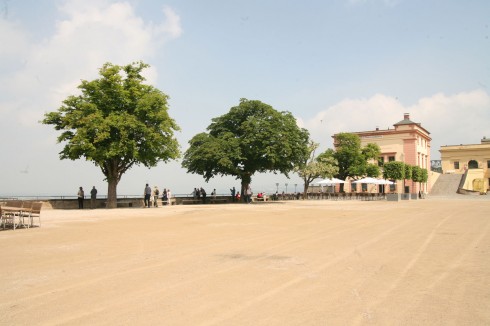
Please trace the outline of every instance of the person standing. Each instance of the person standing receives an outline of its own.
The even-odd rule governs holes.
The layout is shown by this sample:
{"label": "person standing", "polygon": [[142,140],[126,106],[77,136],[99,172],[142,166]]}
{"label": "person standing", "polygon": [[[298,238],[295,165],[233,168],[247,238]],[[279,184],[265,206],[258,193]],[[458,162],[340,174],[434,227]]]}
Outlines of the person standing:
{"label": "person standing", "polygon": [[84,195],[84,191],[82,187],[79,187],[78,196],[78,205],[79,209],[83,209]]}
{"label": "person standing", "polygon": [[146,184],[144,192],[144,203],[145,207],[146,207],[150,208],[151,202],[151,196],[152,192],[151,187],[147,184]]}
{"label": "person standing", "polygon": [[164,188],[162,196],[162,205],[165,205],[163,206],[167,205],[167,190],[168,189]]}
{"label": "person standing", "polygon": [[154,206],[157,207],[158,207],[158,200],[159,194],[159,190],[157,186],[154,187],[153,196]]}
{"label": "person standing", "polygon": [[247,203],[251,203],[252,189],[251,190],[250,184],[248,184],[246,190],[246,194],[245,198]]}
{"label": "person standing", "polygon": [[202,197],[202,203],[205,204],[206,204],[206,195],[207,195],[205,190],[201,187],[200,189],[200,193]]}
{"label": "person standing", "polygon": [[96,207],[96,202],[97,190],[94,185],[90,193],[91,195],[91,209],[95,209]]}
{"label": "person standing", "polygon": [[232,200],[232,202],[235,202],[235,198],[236,192],[235,187],[234,187],[230,189]]}
{"label": "person standing", "polygon": [[170,206],[171,204],[171,193],[170,189],[167,189],[167,205]]}

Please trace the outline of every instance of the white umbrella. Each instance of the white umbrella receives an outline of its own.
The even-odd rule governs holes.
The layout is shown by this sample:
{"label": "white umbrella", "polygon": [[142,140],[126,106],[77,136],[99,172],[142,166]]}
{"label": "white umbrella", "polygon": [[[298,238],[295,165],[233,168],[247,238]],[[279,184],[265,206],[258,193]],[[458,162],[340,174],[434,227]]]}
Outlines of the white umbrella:
{"label": "white umbrella", "polygon": [[380,180],[373,178],[369,177],[365,177],[367,178],[363,178],[355,181],[352,183],[359,183],[374,184],[378,184],[378,181]]}
{"label": "white umbrella", "polygon": [[331,185],[336,184],[345,183],[345,181],[335,178],[331,178],[333,179],[325,179],[315,183],[325,185]]}
{"label": "white umbrella", "polygon": [[[344,183],[346,182],[337,178],[327,179],[329,178],[322,180],[316,183],[321,185],[322,187],[323,185],[330,186],[334,186],[336,184]],[[332,190],[335,192],[335,189]]]}
{"label": "white umbrella", "polygon": [[389,180],[380,179],[379,181],[378,179],[376,184],[385,185],[391,185],[395,183]]}

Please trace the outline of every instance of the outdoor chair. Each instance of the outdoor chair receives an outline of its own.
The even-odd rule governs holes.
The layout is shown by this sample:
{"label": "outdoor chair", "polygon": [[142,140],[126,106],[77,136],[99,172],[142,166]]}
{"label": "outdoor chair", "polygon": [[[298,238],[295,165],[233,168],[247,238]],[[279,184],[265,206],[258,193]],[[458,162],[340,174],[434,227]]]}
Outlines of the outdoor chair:
{"label": "outdoor chair", "polygon": [[[23,201],[22,204],[21,208],[22,208],[19,212],[19,223],[23,225],[28,227],[32,224],[31,221],[31,215],[32,201]],[[27,219],[27,224],[25,223],[25,219]]]}
{"label": "outdoor chair", "polygon": [[0,208],[0,218],[1,224],[4,230],[6,228],[7,222],[10,222],[9,225],[10,223],[15,231],[16,224],[15,223],[15,215],[13,212],[2,210],[1,205]]}
{"label": "outdoor chair", "polygon": [[[12,224],[14,231],[16,227],[21,224],[22,217],[21,214],[21,210],[23,206],[23,201],[17,200],[8,200],[5,202],[5,206],[11,208],[16,208],[14,211],[10,210],[7,211],[3,210],[2,213],[2,222],[4,230],[6,225],[8,221]],[[18,223],[16,223],[16,217],[18,217]]]}
{"label": "outdoor chair", "polygon": [[39,225],[37,226],[41,227],[41,218],[40,220],[41,211],[43,203],[41,202],[33,202],[31,207],[30,218],[30,225],[33,226],[33,221],[34,217],[38,217],[38,221]]}

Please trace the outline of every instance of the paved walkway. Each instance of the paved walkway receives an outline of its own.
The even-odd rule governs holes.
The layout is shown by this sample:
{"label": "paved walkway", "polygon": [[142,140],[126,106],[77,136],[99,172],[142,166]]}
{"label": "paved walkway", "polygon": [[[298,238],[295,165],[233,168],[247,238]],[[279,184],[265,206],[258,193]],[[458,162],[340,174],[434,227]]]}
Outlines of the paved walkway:
{"label": "paved walkway", "polygon": [[490,201],[469,199],[447,200],[433,198],[403,202],[365,201],[294,201],[282,203],[247,205],[242,204],[177,206],[156,209],[46,210],[43,214],[43,228],[0,231],[0,324],[13,325],[356,325],[489,325],[490,265]]}

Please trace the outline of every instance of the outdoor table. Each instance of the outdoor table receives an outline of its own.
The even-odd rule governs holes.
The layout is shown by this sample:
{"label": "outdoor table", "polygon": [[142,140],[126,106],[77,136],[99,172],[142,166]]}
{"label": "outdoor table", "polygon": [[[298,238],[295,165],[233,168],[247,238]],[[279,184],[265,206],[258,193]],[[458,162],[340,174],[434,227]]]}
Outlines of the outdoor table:
{"label": "outdoor table", "polygon": [[[2,215],[5,211],[8,215],[9,213],[13,215],[12,219],[13,221],[13,227],[14,231],[16,227],[15,220],[16,214],[19,218],[19,225],[21,217],[23,219],[25,213],[28,213],[30,218],[31,211],[33,211],[29,208],[16,207],[8,206],[1,206],[2,213]],[[24,223],[21,224],[24,225]]]}

